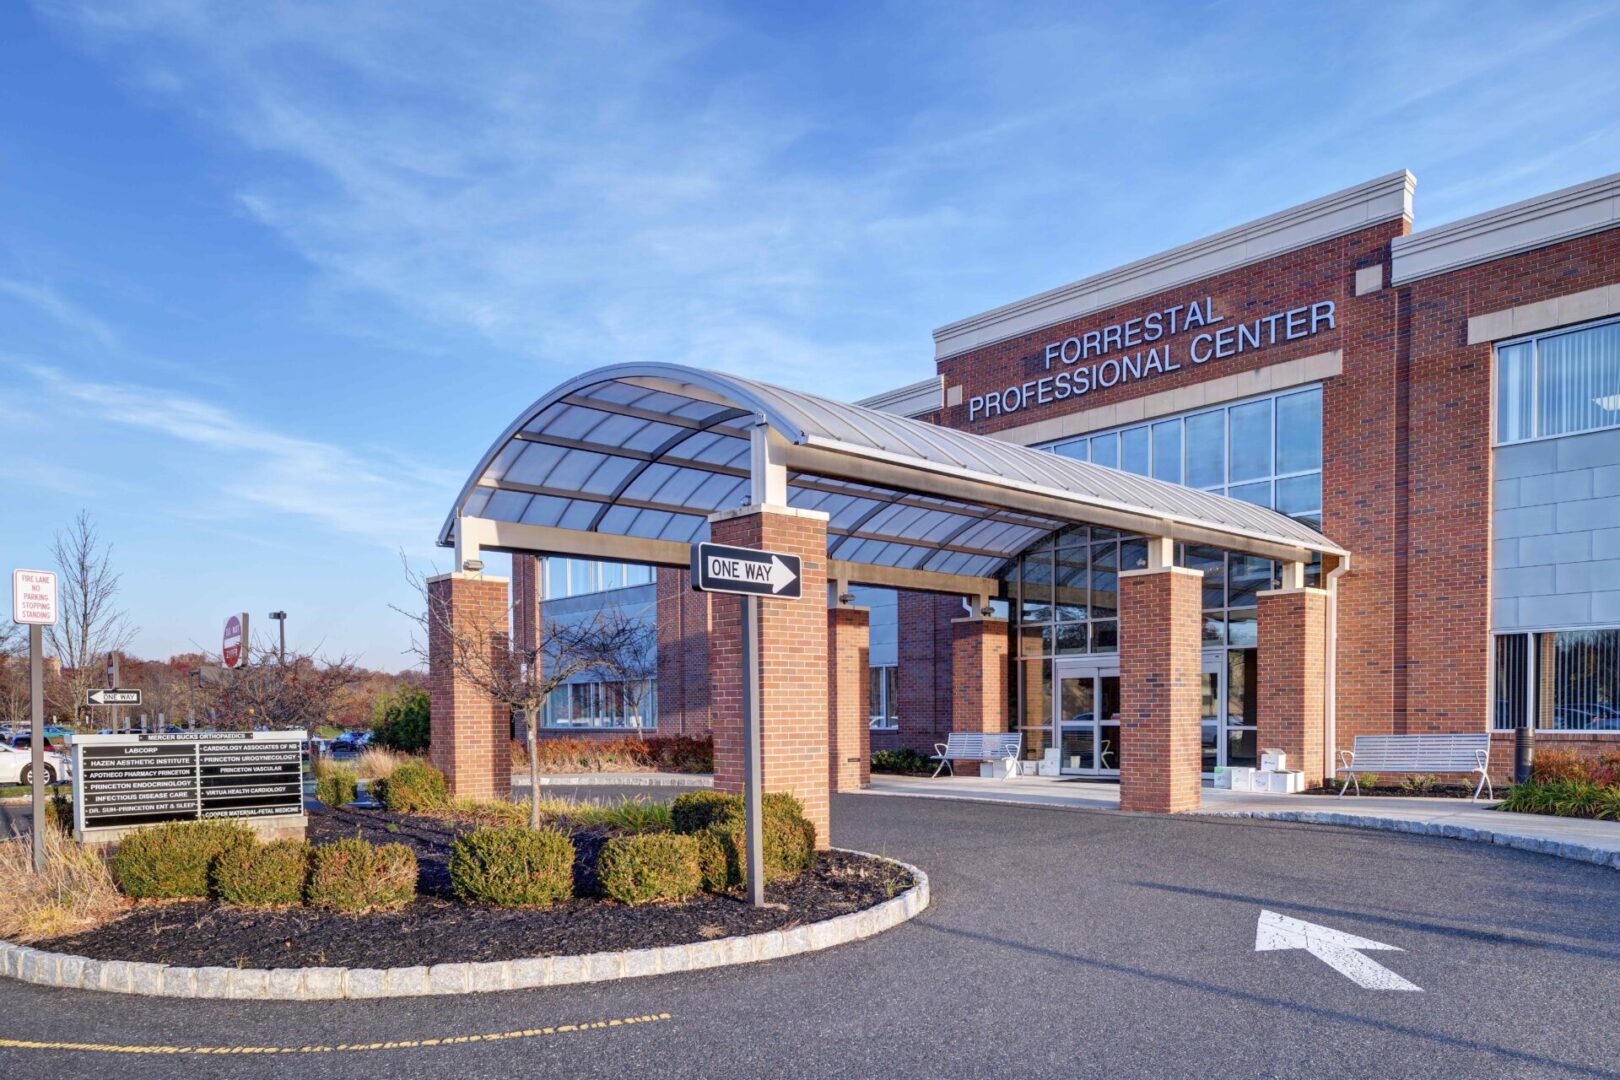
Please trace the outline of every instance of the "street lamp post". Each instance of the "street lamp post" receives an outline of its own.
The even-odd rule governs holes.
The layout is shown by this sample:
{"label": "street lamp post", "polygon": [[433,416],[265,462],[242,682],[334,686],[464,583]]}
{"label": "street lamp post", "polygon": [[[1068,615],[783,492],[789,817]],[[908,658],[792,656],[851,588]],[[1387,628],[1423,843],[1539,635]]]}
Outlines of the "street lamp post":
{"label": "street lamp post", "polygon": [[279,632],[279,648],[278,655],[281,666],[285,667],[285,623],[287,616],[287,612],[283,610],[269,613],[269,618],[278,622]]}

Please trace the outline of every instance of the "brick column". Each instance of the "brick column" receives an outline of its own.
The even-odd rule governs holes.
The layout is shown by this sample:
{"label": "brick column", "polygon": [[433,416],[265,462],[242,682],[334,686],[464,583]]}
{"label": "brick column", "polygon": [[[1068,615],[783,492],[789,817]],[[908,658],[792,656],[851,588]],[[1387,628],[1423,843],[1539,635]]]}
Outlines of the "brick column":
{"label": "brick column", "polygon": [[1277,748],[1286,752],[1288,768],[1304,772],[1307,787],[1316,788],[1333,772],[1324,755],[1327,593],[1317,588],[1299,588],[1261,592],[1258,602],[1258,748]]}
{"label": "brick column", "polygon": [[1123,572],[1119,576],[1120,599],[1121,723],[1121,809],[1171,813],[1198,809],[1201,798],[1201,616],[1202,572],[1173,567]]}
{"label": "brick column", "polygon": [[[953,683],[950,701],[951,717],[950,730],[956,732],[998,732],[1007,730],[1007,665],[1008,631],[1006,619],[967,617],[952,620],[951,670]],[[954,768],[961,769],[970,763],[956,762]]]}
{"label": "brick column", "polygon": [[491,648],[503,648],[509,614],[508,579],[459,572],[428,579],[428,603],[433,614],[429,624],[430,761],[445,774],[451,793],[458,797],[505,800],[511,792],[509,760],[510,722],[507,710],[473,688],[453,671],[450,634],[492,633]]}
{"label": "brick column", "polygon": [[866,608],[841,605],[828,610],[829,743],[829,773],[831,789],[838,792],[855,791],[868,786],[870,770],[869,646],[870,642],[870,612]]}
{"label": "brick column", "polygon": [[950,703],[953,690],[951,663],[952,620],[961,614],[961,597],[901,590],[897,595],[898,673],[898,732],[880,736],[886,748],[909,747],[925,755],[933,755],[935,743],[944,742],[951,725]]}
{"label": "brick column", "polygon": [[691,590],[689,571],[680,569],[660,568],[656,571],[658,714],[658,733],[665,735],[706,736],[710,734],[708,667],[708,643],[711,596]]}
{"label": "brick column", "polygon": [[[798,555],[802,561],[802,597],[798,600],[761,598],[759,655],[761,664],[762,785],[765,791],[788,791],[799,798],[817,829],[819,846],[828,846],[829,816],[828,648],[826,514],[780,507],[747,507],[713,515],[710,529],[713,542]],[[740,597],[717,595],[712,598],[711,633],[708,645],[711,717],[715,746],[715,789],[735,793],[743,791],[743,740]]]}

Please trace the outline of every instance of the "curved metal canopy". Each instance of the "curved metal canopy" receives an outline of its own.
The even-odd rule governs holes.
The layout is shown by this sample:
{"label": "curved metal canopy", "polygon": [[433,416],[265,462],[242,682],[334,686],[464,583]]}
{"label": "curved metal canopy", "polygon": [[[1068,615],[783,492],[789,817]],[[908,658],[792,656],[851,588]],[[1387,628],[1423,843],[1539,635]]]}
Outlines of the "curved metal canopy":
{"label": "curved metal canopy", "polygon": [[[674,547],[707,538],[709,514],[751,501],[751,442],[760,424],[783,451],[789,505],[829,514],[829,558],[853,566],[981,578],[997,574],[1007,560],[1048,533],[1073,523],[1087,523],[1284,559],[1309,559],[1312,553],[1346,554],[1319,532],[1271,509],[965,432],[941,427],[732,375],[667,364],[629,364],[599,368],[569,380],[525,409],[479,460],[440,532],[440,544],[454,544],[459,518],[537,526],[544,537],[565,530],[646,541],[675,560]],[[872,578],[875,583],[894,583],[893,573]]]}

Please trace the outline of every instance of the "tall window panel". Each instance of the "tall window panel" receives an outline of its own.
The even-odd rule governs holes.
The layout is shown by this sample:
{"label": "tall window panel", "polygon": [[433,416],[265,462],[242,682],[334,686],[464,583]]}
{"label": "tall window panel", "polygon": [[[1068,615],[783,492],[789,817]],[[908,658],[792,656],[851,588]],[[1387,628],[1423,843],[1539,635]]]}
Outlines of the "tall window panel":
{"label": "tall window panel", "polygon": [[1496,354],[1496,402],[1498,443],[1509,443],[1620,426],[1620,321],[1611,321],[1497,345]]}

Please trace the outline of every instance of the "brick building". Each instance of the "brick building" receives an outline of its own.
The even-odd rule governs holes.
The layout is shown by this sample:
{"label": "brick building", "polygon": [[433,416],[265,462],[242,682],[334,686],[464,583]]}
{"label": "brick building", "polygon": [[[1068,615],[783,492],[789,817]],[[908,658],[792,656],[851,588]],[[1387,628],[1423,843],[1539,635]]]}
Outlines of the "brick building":
{"label": "brick building", "polygon": [[[657,729],[734,735],[734,608],[688,589],[684,550],[708,533],[782,537],[814,565],[816,615],[766,602],[767,716],[767,777],[825,804],[825,789],[859,784],[870,749],[905,746],[927,751],[950,730],[1019,730],[1027,762],[1049,771],[1122,778],[1127,803],[1172,810],[1196,801],[1198,774],[1254,762],[1260,747],[1280,746],[1317,782],[1356,733],[1497,732],[1494,771],[1508,768],[1513,726],[1534,726],[1543,745],[1620,749],[1620,176],[1609,177],[1439,227],[1413,231],[1413,176],[1401,171],[936,330],[933,375],[852,408],[742,380],[656,365],[586,373],[526,410],[475,471],[440,539],[467,552],[505,550],[548,555],[545,573],[521,572],[518,605],[552,611],[533,592],[558,575],[605,575],[611,589],[641,589],[659,635]],[[616,730],[610,716],[558,724],[548,730]]]}

